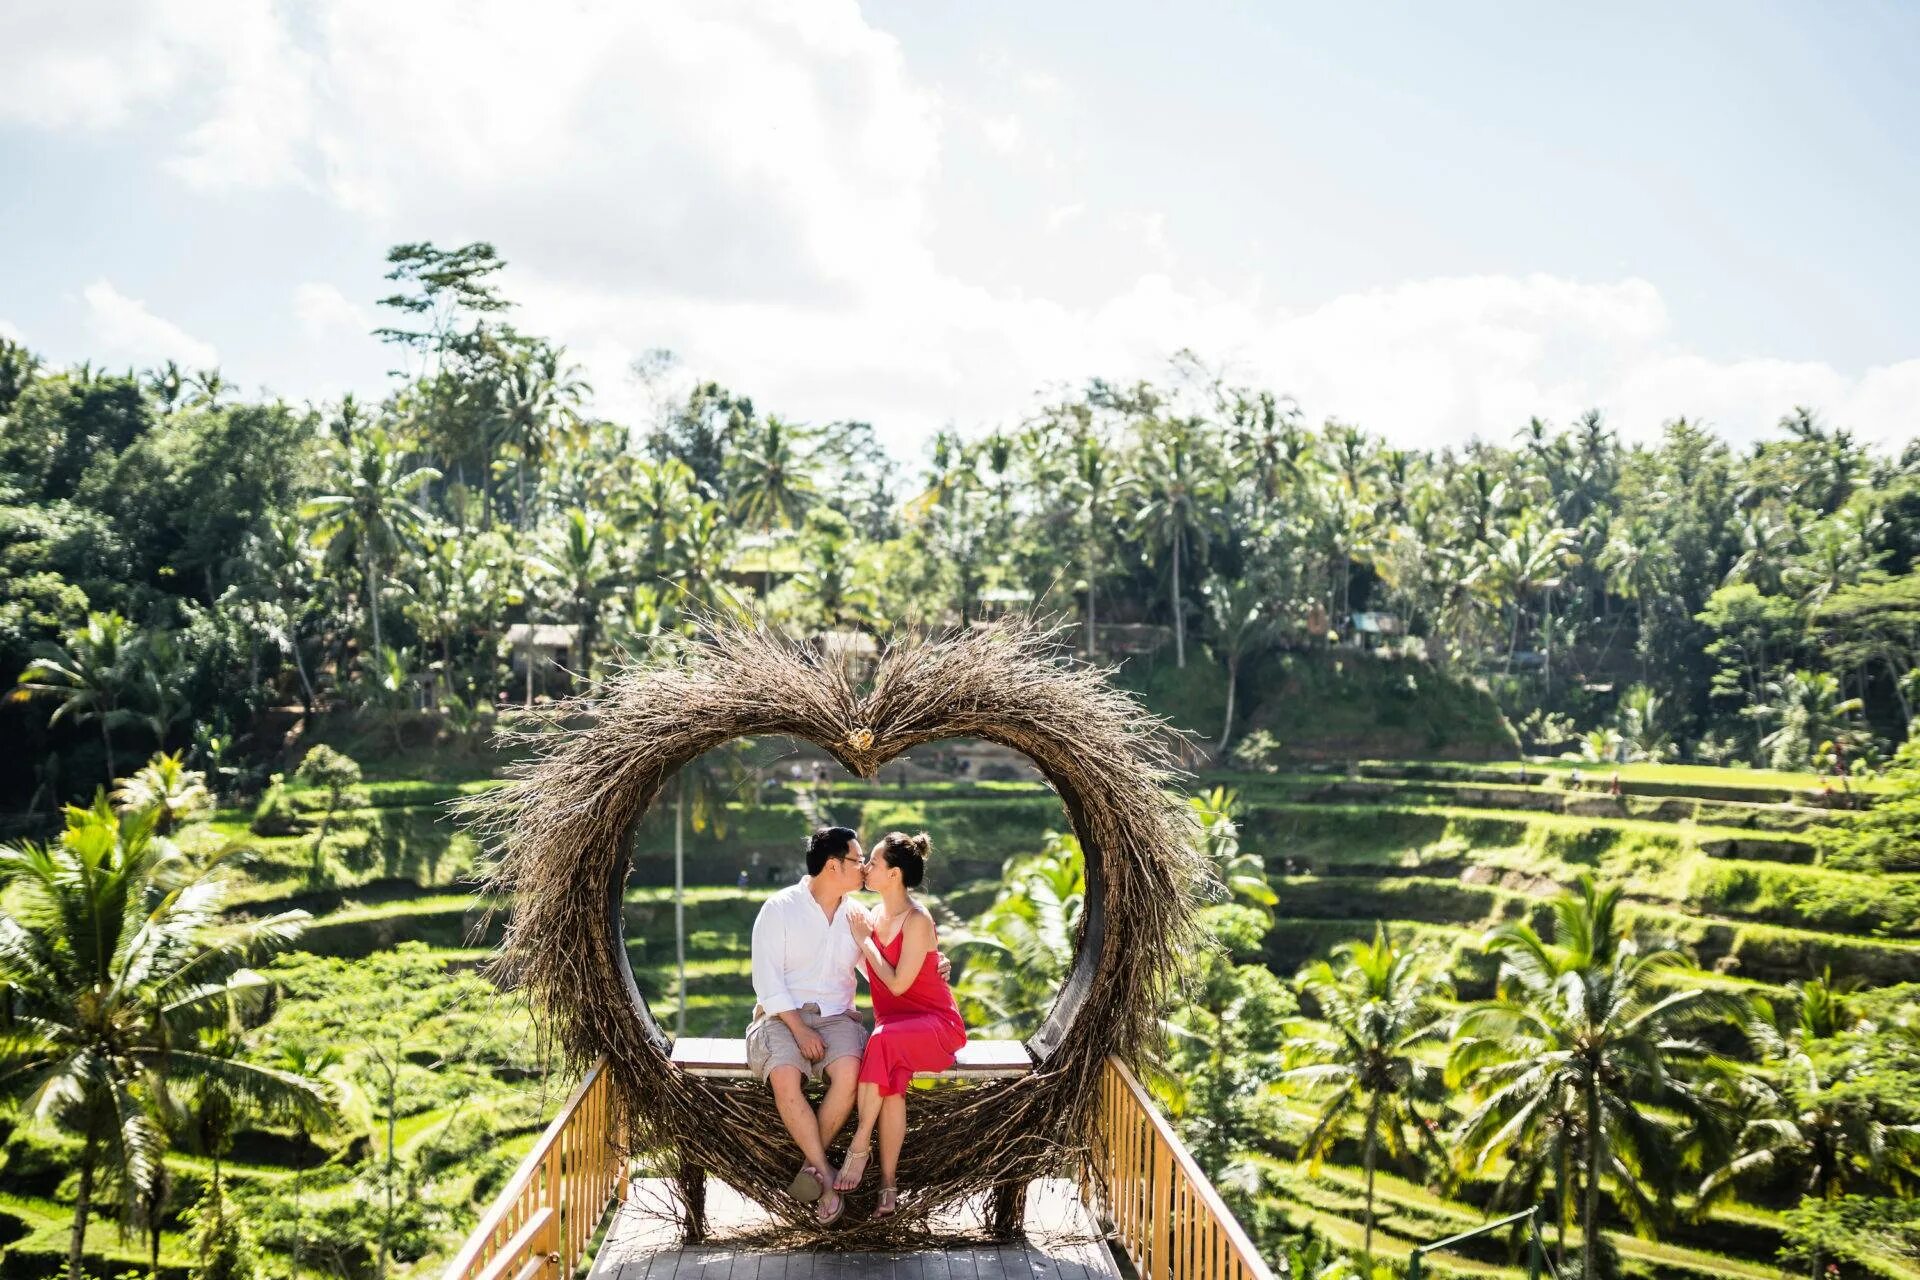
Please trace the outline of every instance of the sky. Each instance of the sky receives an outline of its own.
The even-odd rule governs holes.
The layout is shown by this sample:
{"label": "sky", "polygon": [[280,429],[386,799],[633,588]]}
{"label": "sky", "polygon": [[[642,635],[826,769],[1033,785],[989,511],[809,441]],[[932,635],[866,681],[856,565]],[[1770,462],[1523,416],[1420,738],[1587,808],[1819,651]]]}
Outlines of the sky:
{"label": "sky", "polygon": [[[1152,378],[1184,347],[1233,380],[1293,396],[1310,422],[1338,417],[1406,446],[1507,439],[1533,415],[1559,424],[1594,406],[1629,440],[1684,414],[1747,442],[1798,404],[1888,449],[1920,436],[1920,5],[1738,2],[1494,5],[843,2],[392,0],[11,0],[0,14],[0,330],[56,363],[213,365],[241,387],[319,403],[381,393],[397,358],[373,339],[387,248],[398,241],[494,242],[520,326],[562,342],[593,384],[598,411],[635,423],[691,378],[716,379],[796,422],[868,421],[905,458],[938,429],[1010,425],[1089,377]],[[677,358],[664,380],[635,377],[633,360],[661,348]]]}

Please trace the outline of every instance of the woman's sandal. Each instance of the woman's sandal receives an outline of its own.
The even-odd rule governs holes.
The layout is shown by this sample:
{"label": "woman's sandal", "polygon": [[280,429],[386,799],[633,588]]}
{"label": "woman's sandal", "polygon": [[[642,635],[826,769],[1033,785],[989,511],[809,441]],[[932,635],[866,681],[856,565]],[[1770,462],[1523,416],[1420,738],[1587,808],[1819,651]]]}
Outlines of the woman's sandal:
{"label": "woman's sandal", "polygon": [[[835,1191],[845,1192],[857,1188],[863,1179],[871,1154],[870,1150],[849,1151],[833,1184]],[[851,1181],[843,1181],[851,1176]]]}
{"label": "woman's sandal", "polygon": [[889,1185],[881,1188],[876,1206],[870,1217],[875,1220],[892,1216],[897,1208],[897,1188]]}
{"label": "woman's sandal", "polygon": [[829,1187],[830,1181],[813,1165],[805,1165],[795,1176],[787,1188],[788,1194],[803,1203],[811,1203],[818,1200]]}
{"label": "woman's sandal", "polygon": [[[829,1186],[823,1193],[816,1208],[816,1220],[820,1226],[829,1226],[840,1218],[845,1208],[845,1198]],[[830,1211],[825,1209],[830,1200],[832,1206]]]}

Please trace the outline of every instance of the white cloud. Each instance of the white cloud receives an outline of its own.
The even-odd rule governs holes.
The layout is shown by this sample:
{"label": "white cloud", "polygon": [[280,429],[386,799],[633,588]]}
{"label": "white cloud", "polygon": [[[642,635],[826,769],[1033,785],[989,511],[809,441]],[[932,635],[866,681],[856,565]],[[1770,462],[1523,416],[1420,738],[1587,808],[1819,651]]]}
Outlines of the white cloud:
{"label": "white cloud", "polygon": [[1020,116],[1010,113],[983,115],[979,120],[980,129],[988,144],[995,151],[1007,156],[1020,151],[1024,140],[1024,130]]}
{"label": "white cloud", "polygon": [[208,79],[218,81],[234,73],[234,51],[270,20],[268,8],[251,0],[156,0],[132,5],[115,0],[16,0],[7,7],[5,40],[0,40],[0,121],[43,127],[110,128],[127,122],[140,110],[158,105]]}
{"label": "white cloud", "polygon": [[21,332],[18,328],[4,319],[0,319],[0,337],[16,343],[24,343]]}
{"label": "white cloud", "polygon": [[367,334],[375,327],[367,312],[352,302],[333,284],[322,282],[305,282],[295,288],[293,300],[294,313],[305,335],[314,339],[343,334],[362,336]]}
{"label": "white cloud", "polygon": [[1048,231],[1052,232],[1060,230],[1084,215],[1087,209],[1086,202],[1076,202],[1067,205],[1055,207],[1049,210],[1046,216],[1045,224]]}
{"label": "white cloud", "polygon": [[[1000,276],[1085,244],[1113,284],[1107,295],[1066,300],[1020,284],[986,288],[937,255],[931,214],[941,197],[943,130],[1044,154],[1044,101],[1068,94],[1058,81],[999,56],[986,71],[1006,91],[989,116],[914,79],[894,38],[868,24],[853,0],[770,6],[723,0],[532,9],[511,0],[342,0],[309,10],[226,0],[85,8],[39,3],[11,51],[0,50],[0,117],[43,126],[106,127],[150,106],[180,126],[169,169],[193,188],[297,185],[388,239],[493,240],[514,265],[506,282],[527,327],[565,341],[587,367],[604,411],[640,415],[648,406],[626,365],[648,347],[673,347],[687,370],[726,381],[798,419],[867,418],[903,446],[950,420],[969,428],[1020,416],[1039,389],[1090,377],[1153,376],[1180,346],[1232,363],[1236,374],[1293,393],[1313,416],[1336,415],[1412,444],[1504,437],[1531,414],[1562,420],[1597,404],[1628,434],[1645,438],[1673,415],[1701,416],[1738,439],[1762,432],[1795,402],[1886,443],[1920,434],[1920,359],[1849,373],[1815,361],[1706,358],[1678,331],[1654,282],[1504,275],[1423,279],[1316,300],[1269,298],[1257,282],[1214,283],[1182,268],[1179,222],[1156,210],[1068,203],[1016,191],[1032,241],[993,245]],[[98,340],[212,355],[212,349],[99,282],[88,290]],[[309,337],[366,332],[366,314],[325,281],[296,290],[292,316]],[[338,346],[314,343],[313,360],[331,359]],[[1070,225],[1105,235],[1052,236]]]}
{"label": "white cloud", "polygon": [[188,368],[212,368],[219,362],[214,346],[190,335],[174,323],[152,313],[144,302],[125,296],[108,281],[100,278],[83,289],[90,353],[140,364],[156,364],[172,358]]}

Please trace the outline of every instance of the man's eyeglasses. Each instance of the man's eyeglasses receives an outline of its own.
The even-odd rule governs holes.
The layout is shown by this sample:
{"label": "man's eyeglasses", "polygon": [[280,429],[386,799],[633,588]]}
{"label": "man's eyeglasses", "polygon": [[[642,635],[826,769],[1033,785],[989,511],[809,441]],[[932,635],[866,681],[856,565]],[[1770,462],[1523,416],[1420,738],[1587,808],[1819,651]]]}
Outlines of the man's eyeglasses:
{"label": "man's eyeglasses", "polygon": [[839,855],[834,855],[834,860],[846,860],[854,862],[855,865],[864,868],[870,866],[872,861],[870,857],[855,858],[850,854],[843,854]]}

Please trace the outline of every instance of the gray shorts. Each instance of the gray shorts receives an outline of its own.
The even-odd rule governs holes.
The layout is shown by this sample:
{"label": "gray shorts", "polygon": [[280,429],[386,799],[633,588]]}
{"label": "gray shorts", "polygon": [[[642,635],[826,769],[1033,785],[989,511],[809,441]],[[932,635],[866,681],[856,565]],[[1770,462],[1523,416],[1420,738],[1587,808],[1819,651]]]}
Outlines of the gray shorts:
{"label": "gray shorts", "polygon": [[854,1010],[823,1017],[816,1003],[801,1005],[797,1011],[803,1022],[822,1037],[826,1051],[818,1062],[809,1061],[802,1053],[792,1031],[780,1016],[760,1015],[750,1025],[744,1038],[749,1069],[762,1081],[766,1081],[775,1067],[794,1066],[804,1077],[821,1078],[830,1063],[845,1057],[861,1058],[868,1034],[865,1024]]}

